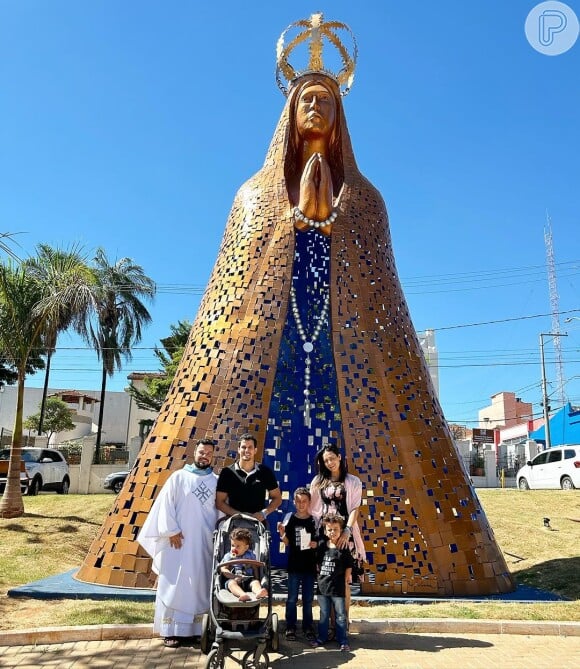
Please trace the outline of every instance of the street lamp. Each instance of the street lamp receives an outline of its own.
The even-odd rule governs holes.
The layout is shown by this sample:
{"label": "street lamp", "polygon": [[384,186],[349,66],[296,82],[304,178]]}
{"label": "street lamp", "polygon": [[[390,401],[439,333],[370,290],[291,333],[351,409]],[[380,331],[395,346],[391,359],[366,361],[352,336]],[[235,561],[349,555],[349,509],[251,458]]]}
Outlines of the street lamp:
{"label": "street lamp", "polygon": [[552,338],[565,336],[569,336],[565,333],[540,333],[540,352],[541,356],[542,378],[543,413],[545,424],[545,439],[546,449],[551,448],[551,441],[549,419],[549,413],[547,389],[544,350],[544,337],[548,336]]}
{"label": "street lamp", "polygon": [[569,317],[564,320],[564,323],[569,323],[573,321],[574,320],[580,320],[580,317],[576,316],[571,316],[573,317]]}

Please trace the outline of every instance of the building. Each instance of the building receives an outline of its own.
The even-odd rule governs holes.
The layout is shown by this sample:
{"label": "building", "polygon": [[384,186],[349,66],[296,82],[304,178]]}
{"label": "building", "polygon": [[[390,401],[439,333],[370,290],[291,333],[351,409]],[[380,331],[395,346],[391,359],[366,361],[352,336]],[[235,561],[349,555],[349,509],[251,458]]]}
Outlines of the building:
{"label": "building", "polygon": [[[580,407],[575,407],[570,403],[568,403],[550,417],[550,438],[551,446],[558,446],[566,444],[580,444]],[[541,443],[545,448],[546,437],[544,424],[530,433],[530,438],[537,442]]]}
{"label": "building", "polygon": [[[105,396],[101,445],[113,444],[120,448],[127,449],[131,452],[130,463],[134,460],[148,430],[157,416],[156,412],[146,411],[137,407],[132,397],[126,392],[118,392],[106,391]],[[100,391],[61,389],[49,389],[48,396],[59,397],[70,407],[75,426],[73,430],[52,435],[51,444],[56,446],[68,441],[94,437],[97,431],[100,400]],[[3,386],[0,395],[0,442],[5,445],[10,443],[15,421],[17,386]],[[42,388],[25,387],[23,413],[24,419],[38,412],[42,397]],[[36,434],[32,431],[31,437]],[[25,429],[24,434],[29,434]]]}
{"label": "building", "polygon": [[533,408],[531,403],[524,402],[512,392],[502,391],[491,396],[491,405],[483,409],[479,410],[479,427],[489,429],[510,427],[533,419]]}
{"label": "building", "polygon": [[[130,401],[128,422],[132,425],[136,423],[139,427],[138,433],[142,443],[149,432],[158,413],[152,411],[140,408],[130,395]],[[126,377],[135,387],[139,391],[144,391],[146,387],[145,383],[146,379],[157,378],[163,378],[166,374],[159,372],[133,372]]]}
{"label": "building", "polygon": [[417,332],[417,334],[422,351],[430,373],[436,395],[439,399],[439,381],[438,358],[438,353],[435,340],[435,331],[431,329],[428,329],[422,332]]}
{"label": "building", "polygon": [[461,425],[453,423],[449,423],[448,425],[451,432],[452,436],[455,441],[462,440],[471,440],[473,435],[473,430],[465,425]]}
{"label": "building", "polygon": [[[93,432],[94,416],[99,414],[97,405],[101,402],[93,396],[88,394],[83,391],[71,390],[63,390],[49,393],[47,397],[57,397],[66,403],[71,412],[71,417],[76,426],[74,430],[52,435],[49,445],[53,446],[60,442],[85,437]],[[38,409],[32,413],[38,413]],[[96,433],[96,425],[94,430]]]}

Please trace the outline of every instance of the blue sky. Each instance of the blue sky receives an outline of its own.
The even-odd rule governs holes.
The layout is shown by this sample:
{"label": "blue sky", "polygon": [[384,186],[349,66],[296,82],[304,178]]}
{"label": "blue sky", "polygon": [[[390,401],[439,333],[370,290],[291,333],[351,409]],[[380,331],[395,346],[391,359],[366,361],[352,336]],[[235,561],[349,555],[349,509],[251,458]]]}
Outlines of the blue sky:
{"label": "blue sky", "polygon": [[[130,371],[156,369],[151,349],[178,319],[193,319],[216,257],[227,215],[237,188],[260,167],[284,101],[274,81],[275,41],[289,23],[318,11],[350,25],[360,45],[354,89],[344,102],[350,131],[360,169],[380,190],[388,206],[396,261],[416,329],[435,328],[439,351],[441,399],[448,421],[472,422],[494,392],[514,390],[540,414],[539,333],[552,331],[543,230],[547,213],[551,216],[562,326],[562,351],[568,400],[580,405],[580,319],[564,325],[564,317],[580,316],[578,226],[580,219],[580,42],[563,55],[549,57],[536,52],[526,40],[523,23],[536,3],[522,0],[477,2],[360,2],[276,3],[244,2],[196,3],[183,0],[50,0],[4,0],[0,5],[0,87],[2,119],[0,130],[0,230],[16,233],[23,254],[40,242],[66,247],[79,242],[89,254],[101,244],[111,258],[130,256],[158,283],[158,294],[151,310],[154,320],[124,371],[109,382],[110,390],[122,390]],[[64,336],[54,359],[51,387],[99,388],[99,364],[94,353],[73,337]],[[552,342],[546,337],[548,392],[557,394]],[[580,1],[567,2],[580,16]],[[28,383],[39,387],[43,378],[34,377]]]}

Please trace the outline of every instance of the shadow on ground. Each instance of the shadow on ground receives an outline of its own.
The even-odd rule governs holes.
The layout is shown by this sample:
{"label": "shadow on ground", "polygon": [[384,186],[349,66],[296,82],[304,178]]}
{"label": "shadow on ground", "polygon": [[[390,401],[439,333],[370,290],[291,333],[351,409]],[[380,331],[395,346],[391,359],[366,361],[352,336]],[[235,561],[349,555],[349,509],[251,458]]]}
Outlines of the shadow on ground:
{"label": "shadow on ground", "polygon": [[516,576],[519,583],[541,590],[555,593],[567,599],[580,599],[580,581],[577,577],[580,572],[580,557],[573,557],[551,560],[537,564],[531,567],[517,572]]}
{"label": "shadow on ground", "polygon": [[291,666],[296,667],[301,665],[300,658],[315,660],[317,669],[331,669],[347,663],[354,655],[363,651],[377,652],[400,651],[410,650],[416,652],[436,653],[448,649],[475,648],[483,649],[493,647],[493,643],[460,637],[451,636],[437,637],[426,635],[404,634],[358,635],[354,634],[350,636],[351,652],[343,654],[333,641],[322,648],[314,650],[300,642],[290,644],[286,642],[280,649],[281,656],[273,658],[270,653],[270,662],[272,669],[283,669]]}

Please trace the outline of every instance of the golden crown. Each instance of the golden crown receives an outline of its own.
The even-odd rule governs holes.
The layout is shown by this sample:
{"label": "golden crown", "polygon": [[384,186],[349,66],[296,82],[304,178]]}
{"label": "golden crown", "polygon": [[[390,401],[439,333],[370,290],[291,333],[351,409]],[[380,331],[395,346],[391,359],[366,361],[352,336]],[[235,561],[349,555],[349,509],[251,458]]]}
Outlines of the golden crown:
{"label": "golden crown", "polygon": [[[286,97],[288,93],[288,85],[297,78],[308,73],[323,73],[335,80],[339,86],[342,96],[347,95],[353,85],[354,73],[358,52],[357,44],[353,33],[346,24],[334,21],[324,22],[322,13],[315,13],[309,18],[292,23],[283,31],[277,43],[277,56],[276,79],[278,86]],[[302,70],[296,70],[288,61],[290,54],[298,45],[309,39],[309,61],[306,68]],[[322,55],[325,40],[335,47],[342,61],[342,68],[337,72],[332,72],[324,67]],[[350,54],[337,34],[337,30],[347,31],[352,41],[352,54]],[[296,27],[300,31],[286,46],[284,42],[288,32]],[[287,81],[285,85],[283,79]]]}

